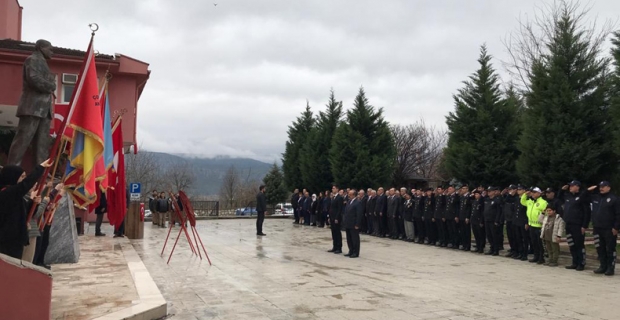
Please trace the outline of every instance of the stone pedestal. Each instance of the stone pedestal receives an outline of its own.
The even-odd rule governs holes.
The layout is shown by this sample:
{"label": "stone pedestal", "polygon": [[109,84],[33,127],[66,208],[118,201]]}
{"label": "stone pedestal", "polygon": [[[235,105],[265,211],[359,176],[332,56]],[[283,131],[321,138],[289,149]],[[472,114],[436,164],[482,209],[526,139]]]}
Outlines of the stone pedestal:
{"label": "stone pedestal", "polygon": [[59,202],[59,206],[55,213],[52,225],[50,230],[49,245],[45,255],[45,264],[72,263],[77,263],[80,256],[80,251],[76,223],[73,203],[69,196],[65,195]]}
{"label": "stone pedestal", "polygon": [[130,239],[143,239],[143,233],[144,223],[140,208],[140,203],[138,202],[132,201],[129,206],[125,220],[125,235]]}

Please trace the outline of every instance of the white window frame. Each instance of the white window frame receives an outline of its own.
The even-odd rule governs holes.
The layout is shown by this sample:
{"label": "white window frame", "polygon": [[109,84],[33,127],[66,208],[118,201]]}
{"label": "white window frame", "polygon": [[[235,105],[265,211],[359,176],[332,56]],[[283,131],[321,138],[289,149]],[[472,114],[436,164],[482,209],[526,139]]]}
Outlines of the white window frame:
{"label": "white window frame", "polygon": [[[65,93],[64,86],[67,85],[73,85],[75,91],[75,86],[77,85],[77,80],[78,74],[64,73],[62,74],[61,85],[61,95],[59,104],[69,104],[70,102],[71,97],[65,97]],[[75,76],[76,80],[76,81],[65,81],[65,75],[70,76]]]}

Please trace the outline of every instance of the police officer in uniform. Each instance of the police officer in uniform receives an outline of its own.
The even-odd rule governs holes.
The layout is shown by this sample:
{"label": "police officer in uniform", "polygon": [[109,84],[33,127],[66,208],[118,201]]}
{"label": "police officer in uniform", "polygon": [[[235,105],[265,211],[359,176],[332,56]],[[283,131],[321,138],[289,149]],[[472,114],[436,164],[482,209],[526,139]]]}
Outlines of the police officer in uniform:
{"label": "police officer in uniform", "polygon": [[448,243],[447,247],[449,248],[458,249],[459,241],[458,237],[457,224],[459,203],[459,196],[456,191],[454,186],[448,186],[448,194],[446,200],[446,206],[445,215],[447,230],[447,234],[446,236]]}
{"label": "police officer in uniform", "polygon": [[338,254],[342,253],[342,235],[341,231],[342,215],[343,204],[344,198],[340,195],[338,186],[334,185],[332,188],[332,193],[334,197],[331,202],[330,213],[330,227],[332,235],[333,245],[332,249],[327,252],[334,252],[332,253]]}
{"label": "police officer in uniform", "polygon": [[417,237],[416,243],[423,244],[426,236],[425,227],[423,219],[423,211],[424,201],[421,190],[416,190],[416,194],[414,198],[414,229],[416,233],[416,239]]}
{"label": "police officer in uniform", "polygon": [[476,250],[472,252],[484,253],[485,242],[486,242],[485,238],[486,234],[485,232],[483,212],[484,212],[484,199],[480,191],[476,189],[473,193],[475,198],[471,200],[471,206],[470,223],[473,232],[476,244]]}
{"label": "police officer in uniform", "polygon": [[581,182],[574,180],[568,185],[563,187],[559,197],[563,202],[562,218],[565,222],[566,226],[567,241],[569,245],[572,258],[572,264],[566,267],[566,269],[574,269],[578,271],[584,270],[586,262],[585,255],[585,230],[588,226],[590,219],[590,204],[588,200],[588,195],[585,191],[580,193]]}
{"label": "police officer in uniform", "polygon": [[425,227],[426,235],[428,240],[424,244],[435,245],[437,241],[436,236],[436,226],[434,218],[433,218],[435,210],[435,198],[432,188],[428,188],[424,197],[423,216]]}
{"label": "police officer in uniform", "polygon": [[[594,270],[595,274],[604,274],[609,276],[614,275],[615,270],[616,250],[617,235],[620,228],[620,202],[616,196],[610,192],[611,186],[608,181],[603,181],[597,186],[592,186],[587,190],[591,192],[592,212],[592,221],[594,229],[595,246],[596,246],[600,261],[600,265],[598,269]],[[594,191],[598,188],[598,192]]]}
{"label": "police officer in uniform", "polygon": [[528,223],[527,211],[527,207],[522,205],[520,201],[521,196],[526,192],[525,187],[519,184],[517,187],[517,198],[518,200],[515,205],[515,209],[513,219],[513,225],[516,247],[518,255],[513,258],[515,259],[519,259],[522,261],[527,261],[528,257],[527,258],[530,245],[530,239],[528,230],[525,229],[525,227]]}
{"label": "police officer in uniform", "polygon": [[471,249],[471,227],[470,225],[472,200],[468,185],[463,185],[461,188],[461,195],[459,201],[459,208],[458,223],[460,242],[459,250],[470,251]]}
{"label": "police officer in uniform", "polygon": [[513,258],[519,256],[516,239],[515,230],[513,223],[516,207],[520,200],[516,194],[517,185],[511,185],[504,191],[503,200],[503,208],[502,208],[505,221],[506,232],[508,239],[510,247],[509,252],[504,256]]}
{"label": "police officer in uniform", "polygon": [[446,195],[444,195],[444,189],[441,187],[437,187],[435,195],[435,206],[434,219],[436,224],[437,234],[438,235],[437,240],[437,245],[441,247],[446,247],[447,243],[445,235],[445,215],[446,199]]}
{"label": "police officer in uniform", "polygon": [[493,187],[489,187],[487,191],[488,196],[485,198],[483,211],[485,230],[488,242],[491,249],[484,254],[496,256],[499,254],[499,242],[501,238],[498,232],[502,215],[500,198],[496,196],[499,188]]}

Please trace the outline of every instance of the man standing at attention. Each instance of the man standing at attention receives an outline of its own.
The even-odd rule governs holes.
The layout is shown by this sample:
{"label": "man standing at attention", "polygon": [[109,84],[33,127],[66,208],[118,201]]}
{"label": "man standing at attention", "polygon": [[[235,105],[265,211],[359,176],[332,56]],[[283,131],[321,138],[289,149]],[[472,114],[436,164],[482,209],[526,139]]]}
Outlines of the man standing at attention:
{"label": "man standing at attention", "polygon": [[257,200],[256,209],[258,215],[256,225],[257,232],[257,236],[265,236],[267,235],[262,232],[262,228],[265,216],[266,206],[265,187],[266,186],[262,185],[259,188],[259,192],[256,197]]}
{"label": "man standing at attention", "polygon": [[330,225],[332,236],[333,245],[332,249],[327,252],[332,252],[338,254],[342,253],[342,245],[341,222],[342,218],[343,197],[339,193],[339,189],[335,184],[332,188],[332,193],[334,197],[331,202],[330,213],[329,212],[330,220]]}
{"label": "man standing at attention", "polygon": [[344,220],[343,224],[345,228],[346,232],[347,244],[349,248],[349,253],[345,255],[351,258],[355,258],[359,257],[360,249],[360,239],[359,235],[363,214],[363,206],[361,200],[364,196],[364,192],[361,190],[356,198],[355,193],[355,189],[350,189],[348,196],[349,199],[345,208]]}

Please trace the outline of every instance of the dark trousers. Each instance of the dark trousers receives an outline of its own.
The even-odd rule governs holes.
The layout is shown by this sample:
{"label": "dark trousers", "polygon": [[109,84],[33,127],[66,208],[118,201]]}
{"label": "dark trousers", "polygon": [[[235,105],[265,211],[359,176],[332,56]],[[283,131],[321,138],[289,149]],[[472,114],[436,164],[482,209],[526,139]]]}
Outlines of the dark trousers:
{"label": "dark trousers", "polygon": [[372,219],[373,223],[373,235],[378,235],[379,237],[381,228],[379,216],[377,215],[373,215]]}
{"label": "dark trousers", "polygon": [[424,242],[424,240],[426,236],[426,232],[424,222],[421,217],[414,217],[414,225],[415,239],[416,237],[418,242]]}
{"label": "dark trousers", "polygon": [[320,226],[323,227],[324,227],[324,226],[328,221],[328,211],[323,211],[322,214],[322,219],[320,223]]}
{"label": "dark trousers", "polygon": [[49,239],[50,231],[51,226],[47,225],[46,224],[43,231],[42,236],[37,238],[37,244],[35,256],[34,264],[41,266],[45,265],[44,264],[46,251],[48,247],[49,243]]}
{"label": "dark trousers", "polygon": [[458,247],[458,238],[456,221],[452,218],[446,218],[447,233],[446,237],[447,241],[447,243],[452,245],[454,247]]}
{"label": "dark trousers", "polygon": [[464,249],[469,250],[471,249],[471,228],[470,223],[466,223],[464,219],[459,222],[460,226],[460,242]]}
{"label": "dark trousers", "polygon": [[346,237],[347,243],[349,250],[349,254],[354,255],[359,255],[360,251],[360,241],[359,230],[357,230],[353,228],[347,228],[346,231]]}
{"label": "dark trousers", "polygon": [[304,224],[305,225],[310,225],[311,223],[311,215],[310,211],[306,210],[303,210]]}
{"label": "dark trousers", "polygon": [[600,268],[607,270],[611,269],[613,271],[615,268],[616,252],[616,248],[617,236],[614,236],[610,228],[594,228],[594,240],[598,255],[600,258]]}
{"label": "dark trousers", "polygon": [[405,235],[404,217],[403,219],[402,215],[398,215],[397,218],[398,233],[399,237],[401,237]]}
{"label": "dark trousers", "polygon": [[369,234],[373,234],[374,232],[373,223],[375,219],[373,214],[369,213],[366,218],[367,224],[367,233]]}
{"label": "dark trousers", "polygon": [[397,217],[395,216],[390,216],[389,218],[388,216],[389,222],[389,227],[388,225],[390,237],[396,237],[398,236],[397,221]]}
{"label": "dark trousers", "polygon": [[362,222],[359,231],[365,233],[366,233],[368,224],[368,218],[366,214],[365,213],[362,217]]}
{"label": "dark trousers", "polygon": [[115,234],[119,236],[123,236],[125,231],[125,221],[124,219],[115,231]]}
{"label": "dark trousers", "polygon": [[515,246],[517,246],[513,248],[520,256],[527,256],[529,248],[529,235],[523,226],[516,225],[513,223],[512,225],[515,242]]}
{"label": "dark trousers", "polygon": [[536,261],[544,261],[543,247],[542,240],[540,237],[541,235],[541,228],[529,226],[530,241],[534,252],[534,256],[533,260]]}
{"label": "dark trousers", "polygon": [[96,234],[101,234],[101,227],[103,220],[104,213],[100,214],[97,214],[96,216],[95,233]]}
{"label": "dark trousers", "polygon": [[485,241],[486,234],[484,225],[481,226],[480,224],[476,223],[472,224],[471,225],[472,231],[475,239],[476,247],[477,251],[482,252],[483,252],[484,248],[485,248],[486,240]]}
{"label": "dark trousers", "polygon": [[298,223],[299,221],[299,210],[296,208],[293,209],[294,213],[294,223]]}
{"label": "dark trousers", "polygon": [[336,250],[341,250],[342,248],[342,240],[341,225],[339,224],[331,223],[331,229],[333,245],[333,249]]}
{"label": "dark trousers", "polygon": [[506,232],[508,239],[510,247],[511,253],[518,252],[519,252],[518,246],[516,240],[516,236],[514,227],[512,221],[507,221],[506,224]]}
{"label": "dark trousers", "polygon": [[380,234],[381,236],[385,236],[389,234],[388,223],[388,218],[386,213],[384,213],[379,217],[380,221],[380,225],[381,227]]}
{"label": "dark trousers", "polygon": [[17,259],[21,259],[22,258],[24,245],[19,241],[1,241],[0,244],[0,254],[4,254]]}
{"label": "dark trousers", "polygon": [[584,244],[585,238],[581,231],[581,226],[576,224],[570,224],[566,223],[566,232],[567,242],[570,248],[572,259],[572,264],[576,266],[580,266],[581,265],[585,266],[586,262],[585,257],[585,249]]}
{"label": "dark trousers", "polygon": [[256,225],[257,234],[262,234],[263,232],[262,227],[263,229],[263,224],[265,217],[265,212],[263,211],[259,211],[258,214],[257,218]]}
{"label": "dark trousers", "polygon": [[490,250],[491,252],[495,253],[499,251],[499,247],[498,244],[501,239],[498,234],[497,229],[499,229],[499,226],[496,226],[493,221],[485,221],[485,231],[487,239],[488,244],[489,242]]}
{"label": "dark trousers", "polygon": [[437,242],[437,232],[435,222],[431,219],[433,218],[425,218],[425,227],[426,235],[428,239],[429,243],[434,244]]}
{"label": "dark trousers", "polygon": [[440,219],[436,219],[437,239],[438,242],[443,245],[446,244],[445,228],[445,223],[442,219],[438,218]]}

